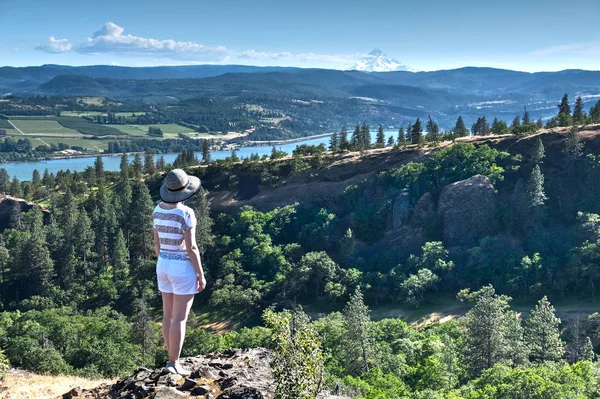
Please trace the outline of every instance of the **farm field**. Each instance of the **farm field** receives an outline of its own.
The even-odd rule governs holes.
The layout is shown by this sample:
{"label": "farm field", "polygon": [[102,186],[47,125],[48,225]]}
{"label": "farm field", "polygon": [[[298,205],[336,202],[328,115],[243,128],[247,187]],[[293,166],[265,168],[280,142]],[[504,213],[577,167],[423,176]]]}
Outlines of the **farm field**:
{"label": "farm field", "polygon": [[62,143],[68,145],[69,147],[74,146],[79,146],[87,149],[91,151],[101,152],[108,149],[109,140],[96,140],[81,138],[33,138],[32,141],[33,146],[36,147],[40,145],[53,144],[57,144]]}
{"label": "farm field", "polygon": [[164,138],[178,138],[178,133],[186,133],[184,134],[196,133],[192,129],[176,124],[157,124],[155,125],[110,125],[116,129],[117,129],[126,134],[140,136],[146,136],[149,128],[151,126],[159,128],[164,132]]}
{"label": "farm field", "polygon": [[26,119],[11,119],[12,123],[25,134],[40,134],[67,135],[71,137],[81,135],[78,131],[64,127],[55,120]]}

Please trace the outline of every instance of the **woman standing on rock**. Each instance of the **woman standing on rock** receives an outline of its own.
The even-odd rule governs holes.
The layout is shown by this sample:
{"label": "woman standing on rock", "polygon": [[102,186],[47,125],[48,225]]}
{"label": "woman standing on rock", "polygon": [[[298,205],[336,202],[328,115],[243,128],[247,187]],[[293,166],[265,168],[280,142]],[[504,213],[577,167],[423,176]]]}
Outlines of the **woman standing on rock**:
{"label": "woman standing on rock", "polygon": [[184,369],[179,363],[179,358],[185,336],[186,323],[195,295],[205,289],[206,283],[195,238],[196,218],[193,210],[182,203],[192,197],[200,188],[200,181],[197,177],[189,176],[181,169],[174,169],[168,173],[160,189],[161,202],[154,209],[153,218],[155,251],[158,258],[156,271],[159,289],[162,293],[163,307],[163,317],[162,328],[163,336],[169,357],[166,368],[169,372],[184,375],[190,375],[189,371]]}

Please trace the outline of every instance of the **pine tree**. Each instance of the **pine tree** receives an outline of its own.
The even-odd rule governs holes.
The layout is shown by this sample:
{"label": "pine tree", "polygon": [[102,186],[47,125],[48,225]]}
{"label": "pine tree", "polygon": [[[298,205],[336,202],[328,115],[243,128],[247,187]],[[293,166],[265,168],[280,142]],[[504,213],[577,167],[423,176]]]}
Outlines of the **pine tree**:
{"label": "pine tree", "polygon": [[125,281],[129,273],[129,253],[127,249],[125,238],[122,230],[118,229],[117,233],[113,241],[111,246],[110,261],[114,271],[113,276],[116,281]]}
{"label": "pine tree", "polygon": [[459,116],[456,122],[455,126],[453,130],[453,134],[457,137],[464,137],[468,135],[469,133],[464,123],[462,116]]}
{"label": "pine tree", "polygon": [[164,172],[166,167],[166,163],[164,158],[165,157],[161,155],[157,162],[156,167],[158,171],[163,172]]}
{"label": "pine tree", "polygon": [[577,127],[573,126],[569,131],[566,138],[564,142],[564,147],[563,152],[571,158],[574,159],[579,158],[583,153],[583,148],[584,146],[581,140]]}
{"label": "pine tree", "polygon": [[275,399],[312,399],[316,398],[320,390],[323,377],[323,355],[318,333],[307,315],[301,309],[293,312],[285,311],[278,314],[270,309],[264,312],[263,317],[266,326],[271,330],[274,348],[273,353],[272,367],[275,384]]}
{"label": "pine tree", "polygon": [[566,92],[562,98],[561,102],[558,106],[559,110],[559,114],[564,114],[570,116],[571,114],[571,110],[567,93]]}
{"label": "pine tree", "polygon": [[156,171],[154,160],[154,153],[152,149],[151,148],[147,148],[145,152],[144,163],[144,173],[151,175],[152,174]]}
{"label": "pine tree", "polygon": [[210,215],[210,203],[208,199],[208,194],[204,189],[200,189],[200,191],[196,196],[196,200],[193,207],[197,219],[196,234],[196,240],[199,251],[202,257],[206,252],[206,250],[214,244],[214,237],[212,231],[213,221]]}
{"label": "pine tree", "polygon": [[360,149],[362,150],[366,150],[371,148],[371,139],[369,126],[368,126],[365,121],[361,127],[360,134],[361,142]]}
{"label": "pine tree", "polygon": [[386,144],[387,147],[393,147],[395,143],[394,144],[394,140],[393,136],[389,136]]}
{"label": "pine tree", "polygon": [[141,157],[139,153],[134,154],[134,159],[131,165],[131,172],[133,177],[137,179],[141,178],[142,174],[142,171],[143,167]]}
{"label": "pine tree", "polygon": [[6,247],[3,234],[0,232],[0,301],[5,303],[6,297],[5,288],[7,284],[7,270],[9,263],[10,258],[8,250]]}
{"label": "pine tree", "polygon": [[153,251],[152,213],[153,209],[153,203],[146,185],[139,181],[135,181],[132,186],[132,201],[130,207],[129,241],[130,259],[148,259],[151,255]]}
{"label": "pine tree", "polygon": [[590,110],[590,117],[591,123],[600,123],[600,99]]}
{"label": "pine tree", "polygon": [[345,127],[343,127],[340,132],[340,136],[339,145],[340,150],[344,150],[348,149],[348,135],[347,128]]}
{"label": "pine tree", "polygon": [[539,137],[534,141],[534,146],[531,157],[531,161],[536,164],[540,164],[542,163],[545,156],[545,149],[542,141]]}
{"label": "pine tree", "polygon": [[432,143],[434,147],[437,147],[439,143],[440,139],[439,127],[438,126],[431,118],[431,116],[429,116],[429,120],[427,124],[427,128],[428,136],[429,139]]}
{"label": "pine tree", "polygon": [[0,168],[0,193],[5,194],[9,192],[10,188],[10,177],[6,169],[4,168]]}
{"label": "pine tree", "polygon": [[34,170],[32,174],[32,184],[36,187],[38,187],[40,185],[41,181],[41,176],[39,170],[35,169]]}
{"label": "pine tree", "polygon": [[527,109],[525,105],[524,110],[524,114],[522,120],[522,124],[524,125],[529,124],[531,123],[529,111],[528,113]]}
{"label": "pine tree", "polygon": [[419,118],[417,118],[417,119],[412,127],[411,134],[411,138],[412,144],[416,144],[420,145],[421,143],[421,139],[423,130],[422,127],[421,122]]}
{"label": "pine tree", "polygon": [[540,169],[539,165],[536,164],[533,169],[527,183],[527,191],[529,198],[529,203],[531,207],[538,207],[543,206],[547,198],[544,191],[544,177]]}
{"label": "pine tree", "polygon": [[542,129],[544,126],[543,122],[541,117],[539,117],[536,123],[537,127],[540,129]]}
{"label": "pine tree", "polygon": [[524,340],[524,329],[522,325],[521,320],[517,314],[513,311],[508,311],[506,315],[505,346],[506,351],[504,356],[510,363],[513,368],[527,363],[529,355],[529,349]]}
{"label": "pine tree", "polygon": [[97,179],[102,179],[104,176],[104,165],[103,160],[101,156],[97,156],[94,165],[95,174]]}
{"label": "pine tree", "polygon": [[120,160],[120,175],[121,179],[127,179],[130,177],[129,172],[129,167],[128,158],[126,153],[123,153]]}
{"label": "pine tree", "polygon": [[148,310],[145,299],[135,298],[132,305],[133,310],[132,315],[132,342],[140,346],[142,350],[142,362],[146,365],[154,365],[154,357],[156,337],[156,331],[153,324],[152,318]]}
{"label": "pine tree", "polygon": [[560,338],[559,326],[562,321],[555,316],[555,310],[545,295],[538,303],[526,321],[525,330],[525,336],[527,344],[531,351],[531,360],[541,363],[548,361],[556,361],[560,360],[564,353],[564,345]]}
{"label": "pine tree", "polygon": [[84,262],[84,263],[88,261],[92,253],[92,249],[95,241],[95,234],[91,225],[91,221],[84,208],[81,208],[78,215],[73,232],[72,240],[68,241],[72,243],[76,257]]}
{"label": "pine tree", "polygon": [[355,149],[356,150],[361,150],[361,130],[359,125],[356,125],[355,129],[351,138],[351,143]]}
{"label": "pine tree", "polygon": [[406,137],[403,125],[400,125],[398,133],[397,141],[398,145],[404,145],[406,142]]}
{"label": "pine tree", "polygon": [[9,227],[16,230],[25,230],[25,221],[23,215],[21,211],[21,203],[18,201],[14,201],[11,210],[9,221]]}
{"label": "pine tree", "polygon": [[[105,191],[104,187],[101,185],[97,191],[94,201],[95,208],[93,212],[92,223],[96,239],[95,242],[99,265],[106,267],[109,262],[110,243],[116,231],[117,225],[117,215],[114,209],[110,193]],[[97,272],[103,271],[98,268]],[[65,235],[69,233],[65,232]]]}
{"label": "pine tree", "polygon": [[584,111],[583,102],[581,96],[578,96],[575,103],[572,119],[573,119],[573,123],[578,124],[583,124],[585,121],[586,116]]}
{"label": "pine tree", "polygon": [[350,374],[357,375],[369,370],[369,366],[373,352],[373,339],[371,329],[370,311],[364,303],[362,292],[358,286],[355,292],[350,298],[344,310],[344,316],[347,334],[348,344],[347,350],[348,356],[348,362],[347,367]]}
{"label": "pine tree", "polygon": [[23,192],[21,184],[18,178],[17,177],[13,177],[13,178],[10,185],[10,189],[9,191],[11,196],[18,198],[22,198],[23,196]]}
{"label": "pine tree", "polygon": [[385,146],[385,137],[384,130],[382,125],[379,125],[379,126],[376,138],[376,146],[377,148],[381,148]]}
{"label": "pine tree", "polygon": [[512,134],[518,134],[519,132],[520,123],[520,119],[517,115],[513,120],[513,121],[510,127],[510,130]]}
{"label": "pine tree", "polygon": [[334,132],[331,137],[330,140],[329,149],[333,152],[338,152],[339,150],[339,142],[338,133],[336,132]]}
{"label": "pine tree", "polygon": [[597,356],[596,356],[590,337],[586,337],[582,352],[582,359],[588,361],[595,361]]}
{"label": "pine tree", "polygon": [[506,331],[507,316],[509,307],[508,302],[510,298],[497,295],[492,286],[486,286],[474,294],[475,304],[472,309],[468,311],[465,317],[466,336],[465,341],[465,358],[473,376],[478,376],[485,370],[490,368],[505,358],[508,353]]}
{"label": "pine tree", "polygon": [[211,159],[211,153],[209,141],[205,138],[202,143],[202,163],[205,164],[209,164]]}

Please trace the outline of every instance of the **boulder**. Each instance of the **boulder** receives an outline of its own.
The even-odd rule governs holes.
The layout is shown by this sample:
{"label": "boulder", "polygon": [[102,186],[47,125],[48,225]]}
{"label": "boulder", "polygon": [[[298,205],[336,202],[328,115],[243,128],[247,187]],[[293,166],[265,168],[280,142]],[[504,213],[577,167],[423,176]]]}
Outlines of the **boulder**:
{"label": "boulder", "polygon": [[396,195],[393,202],[392,215],[392,226],[395,231],[407,223],[409,219],[411,208],[411,198],[409,189],[404,189],[399,192]]}
{"label": "boulder", "polygon": [[418,200],[413,210],[410,220],[410,224],[413,226],[417,226],[422,225],[423,221],[435,214],[435,204],[431,193],[427,192]]}
{"label": "boulder", "polygon": [[453,183],[443,188],[439,198],[438,207],[438,214],[443,227],[443,234],[444,242],[448,245],[463,245],[472,243],[475,239],[488,233],[491,228],[496,207],[496,192],[494,186],[486,176],[476,175],[471,178]]}

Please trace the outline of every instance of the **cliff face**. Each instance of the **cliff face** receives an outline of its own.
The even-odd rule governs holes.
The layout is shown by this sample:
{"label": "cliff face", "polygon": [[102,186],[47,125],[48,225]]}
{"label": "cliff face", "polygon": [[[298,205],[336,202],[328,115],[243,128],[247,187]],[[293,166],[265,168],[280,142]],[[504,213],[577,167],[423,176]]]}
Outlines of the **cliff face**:
{"label": "cliff face", "polygon": [[[144,368],[140,368],[130,376],[121,379],[112,385],[104,384],[96,388],[87,390],[76,388],[63,395],[64,399],[82,398],[125,399],[145,399],[188,398],[219,399],[265,399],[274,398],[275,386],[269,365],[271,358],[270,352],[265,349],[252,349],[248,350],[232,350],[201,356],[183,358],[180,363],[193,373],[188,378],[175,374],[169,374],[163,369],[152,370]],[[323,394],[318,397],[324,399],[335,399],[334,396]]]}
{"label": "cliff face", "polygon": [[[23,199],[10,196],[6,195],[0,195],[0,232],[2,232],[9,227],[11,214],[16,203],[20,206],[20,211],[24,213],[29,211],[33,207],[38,205],[32,202],[29,202]],[[44,208],[42,208],[42,211],[47,214],[49,212]]]}

